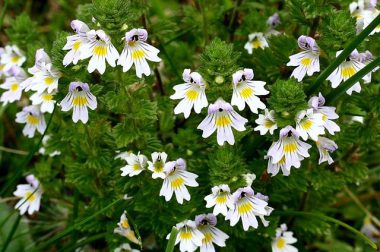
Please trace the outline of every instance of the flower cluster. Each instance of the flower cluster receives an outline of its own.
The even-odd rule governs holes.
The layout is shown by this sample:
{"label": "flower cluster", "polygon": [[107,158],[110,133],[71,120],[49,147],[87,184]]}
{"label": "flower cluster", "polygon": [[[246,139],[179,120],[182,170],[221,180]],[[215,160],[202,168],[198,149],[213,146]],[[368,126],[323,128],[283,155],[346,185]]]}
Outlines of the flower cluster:
{"label": "flower cluster", "polygon": [[119,56],[119,53],[112,43],[110,37],[102,30],[92,30],[83,22],[79,20],[73,20],[71,23],[71,27],[76,34],[67,37],[67,42],[63,49],[64,50],[69,50],[63,60],[63,64],[67,66],[72,63],[72,64],[76,65],[79,60],[90,58],[87,70],[91,73],[98,69],[99,74],[104,74],[106,67],[106,60],[111,67],[115,67],[117,60],[117,65],[121,65],[124,72],[128,71],[133,65],[135,66],[136,74],[140,79],[144,73],[148,77],[151,73],[147,60],[155,62],[160,62],[161,60],[157,55],[160,51],[147,43],[148,34],[145,29],[133,29],[127,32],[124,37],[125,45],[124,49]]}
{"label": "flower cluster", "polygon": [[205,92],[206,84],[201,75],[197,72],[193,72],[189,69],[185,69],[183,73],[183,79],[185,83],[174,86],[175,93],[169,98],[174,99],[181,99],[173,111],[176,114],[184,113],[185,118],[188,118],[193,107],[195,112],[199,114],[203,108],[208,106],[208,114],[204,120],[197,127],[203,131],[202,137],[207,138],[217,130],[217,141],[219,145],[223,145],[225,141],[232,145],[236,142],[233,133],[232,128],[238,131],[245,131],[245,124],[248,120],[240,115],[233,109],[233,105],[238,107],[242,111],[247,103],[252,113],[258,113],[258,109],[266,109],[265,104],[257,97],[270,94],[264,87],[266,82],[253,80],[254,74],[252,69],[245,68],[234,73],[232,77],[233,92],[232,96],[231,103],[226,102],[223,98],[219,98],[212,104],[208,105],[207,97]]}
{"label": "flower cluster", "polygon": [[115,157],[124,159],[128,164],[120,169],[122,172],[121,176],[127,176],[131,177],[140,174],[143,170],[148,170],[152,172],[152,178],[155,179],[159,178],[163,179],[163,184],[160,192],[160,196],[164,196],[166,201],[169,201],[172,197],[174,193],[179,204],[183,204],[183,200],[189,201],[191,197],[186,186],[192,187],[196,187],[199,185],[196,181],[197,175],[186,170],[187,165],[184,159],[180,158],[175,161],[167,161],[167,154],[164,152],[154,152],[151,156],[153,161],[148,161],[147,157],[139,153],[136,155],[132,153],[124,153]]}

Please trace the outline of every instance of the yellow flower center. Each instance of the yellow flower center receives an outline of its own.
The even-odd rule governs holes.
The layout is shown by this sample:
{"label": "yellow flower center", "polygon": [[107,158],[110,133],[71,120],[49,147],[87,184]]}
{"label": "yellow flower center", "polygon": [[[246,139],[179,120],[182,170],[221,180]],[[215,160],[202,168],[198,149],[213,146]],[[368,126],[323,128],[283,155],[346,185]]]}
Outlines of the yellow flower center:
{"label": "yellow flower center", "polygon": [[48,93],[43,93],[41,97],[43,101],[51,101],[53,99],[53,95]]}
{"label": "yellow flower center", "polygon": [[202,243],[205,244],[212,242],[212,238],[213,238],[212,234],[210,232],[206,232],[205,234],[204,232],[204,239],[203,237]]}
{"label": "yellow flower center", "polygon": [[106,46],[102,45],[99,45],[95,46],[93,50],[93,54],[101,57],[105,57],[107,54],[107,50]]}
{"label": "yellow flower center", "polygon": [[277,248],[282,249],[285,247],[286,243],[286,242],[283,238],[279,238],[276,243]]}
{"label": "yellow flower center", "polygon": [[174,190],[184,185],[185,180],[183,179],[185,178],[179,177],[176,178],[171,181],[171,186]]}
{"label": "yellow flower center", "polygon": [[32,115],[28,115],[26,119],[27,123],[31,125],[37,125],[39,121],[38,117]]}
{"label": "yellow flower center", "polygon": [[218,116],[215,123],[217,127],[222,127],[229,126],[231,123],[231,118],[230,120],[229,116],[225,115],[220,115],[222,116]]}
{"label": "yellow flower center", "polygon": [[18,56],[12,56],[11,59],[12,64],[13,63],[17,63],[19,61],[20,57]]}
{"label": "yellow flower center", "polygon": [[82,96],[77,96],[75,97],[74,98],[72,104],[75,106],[83,106],[87,105],[87,101],[86,97]]}
{"label": "yellow flower center", "polygon": [[145,56],[145,52],[143,50],[139,49],[135,50],[133,50],[131,54],[132,54],[132,58],[135,60],[137,60],[144,57]]}
{"label": "yellow flower center", "polygon": [[351,77],[352,76],[356,73],[356,71],[353,66],[349,66],[347,67],[343,67],[342,70],[341,75],[342,73],[342,77],[347,78]]}
{"label": "yellow flower center", "polygon": [[126,229],[128,229],[130,227],[129,223],[127,219],[126,219],[121,222],[121,226]]}
{"label": "yellow flower center", "polygon": [[295,142],[292,142],[288,143],[284,144],[284,145],[283,149],[285,153],[289,153],[294,152],[297,150],[297,144]]}
{"label": "yellow flower center", "polygon": [[253,208],[252,204],[248,201],[246,202],[245,202],[239,205],[238,208],[238,214],[241,215],[245,214],[253,210]]}
{"label": "yellow flower center", "polygon": [[218,196],[217,196],[215,200],[217,204],[225,204],[227,201],[227,195],[220,195]]}
{"label": "yellow flower center", "polygon": [[322,120],[325,121],[327,120],[327,116],[324,114],[322,114]]}
{"label": "yellow flower center", "polygon": [[307,119],[301,122],[301,126],[306,130],[308,130],[312,127],[313,123],[311,122],[312,121]]}
{"label": "yellow flower center", "polygon": [[257,40],[255,40],[251,42],[252,47],[255,49],[260,48],[262,45],[261,41]]}
{"label": "yellow flower center", "polygon": [[154,163],[153,166],[154,170],[156,173],[164,171],[163,170],[164,166],[162,161],[158,161]]}
{"label": "yellow flower center", "polygon": [[54,79],[51,77],[46,77],[44,80],[45,84],[49,86],[50,85],[54,82]]}
{"label": "yellow flower center", "polygon": [[19,88],[19,87],[18,83],[12,83],[10,89],[12,92],[16,92]]}
{"label": "yellow flower center", "polygon": [[26,201],[32,202],[36,200],[36,197],[34,193],[29,191],[27,193],[26,191],[25,198],[26,199],[28,200]]}
{"label": "yellow flower center", "polygon": [[73,51],[77,51],[79,48],[81,44],[81,42],[79,41],[77,41],[73,43],[73,47],[71,47],[75,50]]}
{"label": "yellow flower center", "polygon": [[264,127],[269,128],[270,128],[276,124],[274,122],[270,120],[266,120],[264,123]]}
{"label": "yellow flower center", "polygon": [[277,164],[280,165],[286,164],[285,163],[285,159],[286,161],[285,156],[284,154],[283,156]]}
{"label": "yellow flower center", "polygon": [[240,94],[243,99],[247,99],[251,97],[253,93],[253,92],[252,88],[248,87],[243,88],[240,92]]}
{"label": "yellow flower center", "polygon": [[308,57],[304,58],[300,61],[301,65],[306,66],[310,66],[312,62],[311,58],[306,58]]}
{"label": "yellow flower center", "polygon": [[184,231],[180,233],[180,238],[184,240],[189,239],[193,238],[192,237],[192,233],[189,231]]}
{"label": "yellow flower center", "polygon": [[132,168],[135,172],[136,171],[140,170],[140,165],[136,163],[137,164],[133,164]]}
{"label": "yellow flower center", "polygon": [[199,95],[200,94],[196,91],[192,89],[188,90],[186,93],[186,97],[191,101],[193,101],[197,99]]}

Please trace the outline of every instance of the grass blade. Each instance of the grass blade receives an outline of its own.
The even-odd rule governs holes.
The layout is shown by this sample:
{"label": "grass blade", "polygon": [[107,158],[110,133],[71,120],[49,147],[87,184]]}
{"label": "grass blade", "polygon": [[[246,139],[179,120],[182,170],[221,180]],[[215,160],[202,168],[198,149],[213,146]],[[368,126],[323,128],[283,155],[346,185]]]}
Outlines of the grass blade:
{"label": "grass blade", "polygon": [[167,246],[165,250],[165,252],[173,252],[175,244],[176,238],[178,233],[178,229],[177,228],[173,226]]}

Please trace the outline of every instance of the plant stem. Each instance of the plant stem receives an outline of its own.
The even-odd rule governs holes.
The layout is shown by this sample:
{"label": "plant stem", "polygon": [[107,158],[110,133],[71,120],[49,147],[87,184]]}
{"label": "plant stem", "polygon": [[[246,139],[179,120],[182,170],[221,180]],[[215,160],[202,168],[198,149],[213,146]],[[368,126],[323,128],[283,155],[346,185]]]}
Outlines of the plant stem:
{"label": "plant stem", "polygon": [[293,211],[290,210],[286,211],[277,211],[272,214],[274,215],[287,216],[291,215],[292,216],[305,216],[318,218],[324,221],[334,223],[338,225],[343,227],[354,234],[365,242],[378,252],[379,248],[379,247],[365,235],[356,229],[345,223],[341,221],[328,216],[324,215],[320,213],[309,212],[305,212]]}
{"label": "plant stem", "polygon": [[3,248],[2,247],[1,252],[5,252],[7,249],[17,228],[20,222],[22,216],[20,215],[18,215],[14,223],[12,228],[5,241]]}
{"label": "plant stem", "polygon": [[178,229],[177,228],[173,226],[167,246],[165,250],[165,252],[173,252],[175,244],[175,241],[178,233]]}
{"label": "plant stem", "polygon": [[378,57],[367,65],[362,69],[343,83],[335,90],[330,93],[326,96],[326,102],[330,103],[334,101],[338,98],[351,87],[356,83],[360,81],[364,76],[370,72],[376,67],[380,65],[380,57]]}
{"label": "plant stem", "polygon": [[20,155],[28,155],[28,152],[20,150],[13,149],[2,146],[0,146],[0,151],[2,151],[15,154]]}
{"label": "plant stem", "polygon": [[311,94],[314,93],[323,82],[350,54],[372,31],[374,29],[375,29],[378,24],[380,24],[380,15],[379,15],[359,34],[358,34],[338,56],[318,77],[317,79],[311,87],[307,90],[307,94]]}

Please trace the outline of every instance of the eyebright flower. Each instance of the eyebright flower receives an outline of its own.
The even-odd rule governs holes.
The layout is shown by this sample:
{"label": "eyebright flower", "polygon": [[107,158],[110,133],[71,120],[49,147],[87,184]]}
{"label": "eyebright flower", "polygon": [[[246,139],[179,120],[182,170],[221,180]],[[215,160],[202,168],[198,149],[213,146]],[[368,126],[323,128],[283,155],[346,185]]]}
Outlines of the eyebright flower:
{"label": "eyebright flower", "polygon": [[101,75],[106,71],[106,59],[110,66],[115,67],[116,65],[116,61],[119,57],[119,53],[113,45],[109,36],[102,30],[91,30],[87,32],[87,37],[89,41],[88,46],[84,47],[80,54],[80,59],[86,59],[91,57],[87,68],[89,73],[93,73],[97,69]]}
{"label": "eyebright flower", "polygon": [[120,169],[122,172],[121,176],[125,176],[129,175],[129,177],[131,177],[139,174],[144,170],[146,169],[147,163],[147,157],[144,155],[138,153],[138,156],[132,153],[128,156],[130,157],[126,157],[126,160],[128,164]]}
{"label": "eyebright flower", "polygon": [[269,46],[263,34],[264,33],[259,32],[257,33],[253,33],[249,34],[248,38],[248,42],[245,44],[244,49],[248,50],[248,54],[252,54],[253,50],[259,48],[264,49],[264,48]]}
{"label": "eyebright flower", "polygon": [[226,216],[228,211],[228,208],[233,208],[233,204],[232,200],[229,186],[225,184],[223,184],[218,186],[214,186],[212,189],[212,194],[208,195],[204,198],[207,203],[206,206],[208,208],[214,207],[213,212],[214,215],[217,215],[221,213],[222,215]]}
{"label": "eyebright flower", "polygon": [[259,125],[253,129],[256,131],[260,131],[260,135],[264,135],[269,131],[270,134],[273,134],[274,130],[276,130],[278,127],[275,118],[275,114],[274,110],[268,111],[268,109],[265,109],[264,114],[259,114],[259,118],[254,121]]}
{"label": "eyebright flower", "polygon": [[82,56],[83,51],[89,50],[89,44],[90,40],[88,39],[87,34],[90,30],[88,26],[83,22],[79,20],[75,20],[71,21],[71,27],[76,34],[67,37],[67,42],[63,48],[63,50],[69,50],[65,56],[63,60],[63,65],[66,66],[72,63],[75,65],[77,64],[78,60],[82,59],[83,54]]}
{"label": "eyebright flower", "polygon": [[[274,209],[272,207],[268,206],[266,206],[265,209],[267,211],[265,215],[258,215],[258,216],[261,220],[264,226],[264,227],[268,227],[270,222],[266,220],[265,221],[265,216],[269,216]],[[260,193],[257,193],[255,196],[255,197],[264,201],[267,202],[269,201],[269,197]]]}
{"label": "eyebright flower", "polygon": [[204,81],[201,76],[198,72],[193,72],[189,69],[185,69],[183,73],[183,80],[187,83],[177,85],[173,87],[175,94],[171,95],[169,99],[182,99],[174,109],[174,113],[177,114],[183,113],[185,118],[188,118],[190,114],[193,107],[195,112],[199,114],[203,108],[208,106],[207,98],[205,92],[205,85]]}
{"label": "eyebright flower", "polygon": [[[359,61],[366,65],[372,62],[373,60],[373,56],[371,52],[367,50],[366,52],[360,53]],[[376,72],[380,67],[376,67],[371,71],[363,78],[365,84],[366,83],[370,83],[372,78],[372,72]]]}
{"label": "eyebright flower", "polygon": [[[367,27],[380,12],[380,11],[375,8],[378,1],[374,0],[360,0],[356,2],[352,2],[349,6],[350,12],[352,16],[356,18],[356,24],[358,34],[360,32]],[[375,33],[380,32],[380,27],[378,26],[369,34],[372,35]]]}
{"label": "eyebright flower", "polygon": [[155,152],[151,154],[152,160],[153,161],[148,161],[148,169],[153,172],[152,175],[152,177],[153,179],[160,178],[164,179],[166,176],[164,169],[165,163],[166,163],[167,155],[165,152]]}
{"label": "eyebright flower", "polygon": [[324,137],[319,137],[317,141],[316,142],[319,152],[320,156],[319,160],[319,164],[320,164],[326,161],[330,164],[334,162],[329,153],[332,152],[334,152],[338,147],[336,143],[334,141]]}
{"label": "eyebright flower", "polygon": [[[289,176],[291,167],[287,167],[286,160],[285,156],[282,157],[281,160],[275,163],[273,162],[273,158],[270,156],[264,156],[265,159],[268,159],[267,169],[267,173],[272,175],[273,176],[277,175],[280,170],[281,170],[284,176]],[[304,158],[301,156],[299,156],[299,160],[302,161]],[[298,168],[300,167],[295,167]]]}
{"label": "eyebright flower", "polygon": [[280,131],[279,136],[279,140],[276,142],[274,142],[268,151],[268,156],[273,157],[268,161],[273,163],[271,164],[276,164],[279,162],[285,162],[285,167],[290,169],[291,166],[298,168],[300,167],[300,161],[304,158],[309,157],[308,151],[312,146],[302,141],[299,138],[299,134],[292,126],[287,126]]}
{"label": "eyebright flower", "polygon": [[140,252],[140,250],[134,249],[132,249],[129,243],[125,243],[116,248],[115,249],[113,252]]}
{"label": "eyebright flower", "polygon": [[208,108],[208,114],[205,119],[201,122],[197,128],[203,130],[202,137],[207,138],[217,130],[217,141],[219,145],[223,145],[226,140],[232,146],[235,142],[234,136],[232,131],[232,127],[238,131],[244,131],[245,129],[244,125],[248,120],[244,118],[234,111],[232,106],[221,98],[219,98],[214,104],[210,104]]}
{"label": "eyebright flower", "polygon": [[95,110],[97,106],[97,100],[95,96],[90,92],[90,89],[87,83],[77,82],[71,82],[69,86],[69,91],[65,98],[61,101],[60,105],[62,111],[68,111],[73,109],[73,113],[72,118],[73,122],[76,123],[80,120],[85,124],[88,120],[88,112],[87,107],[91,109],[91,110]]}
{"label": "eyebright flower", "polygon": [[319,135],[323,135],[325,133],[324,130],[324,126],[325,122],[323,119],[323,114],[313,112],[313,109],[306,109],[308,110],[303,110],[299,112],[296,116],[296,130],[303,139],[303,140],[307,140],[308,136],[315,141],[317,140]]}
{"label": "eyebright flower", "polygon": [[326,106],[322,106],[325,104],[325,100],[321,93],[319,93],[318,97],[316,96],[312,97],[308,102],[310,108],[313,108],[314,112],[322,114],[322,120],[324,121],[324,125],[323,125],[328,132],[334,136],[335,132],[340,132],[340,128],[335,122],[331,121],[340,117],[338,115],[335,111],[335,107]]}
{"label": "eyebright flower", "polygon": [[264,208],[269,204],[263,200],[259,199],[254,195],[254,191],[249,187],[243,187],[245,188],[240,188],[235,192],[234,192],[232,196],[234,203],[234,207],[230,209],[225,219],[230,221],[230,226],[235,226],[241,217],[243,225],[243,228],[246,232],[250,226],[254,228],[258,228],[258,222],[256,216],[262,215],[266,215],[268,211]]}
{"label": "eyebright flower", "polygon": [[202,244],[200,248],[200,252],[215,252],[215,249],[213,243],[221,247],[225,247],[226,246],[225,242],[229,237],[228,235],[219,229],[214,226],[218,223],[216,217],[212,214],[200,214],[202,215],[197,215],[195,218],[195,222],[198,229],[202,234],[203,232],[204,237],[202,240]]}
{"label": "eyebright flower", "polygon": [[19,210],[21,215],[23,215],[27,210],[29,215],[31,215],[35,212],[39,211],[41,198],[43,191],[38,180],[33,176],[35,175],[28,175],[25,180],[29,183],[27,184],[22,184],[17,186],[17,190],[13,193],[16,197],[20,197],[21,198],[15,206],[16,207],[14,208]]}
{"label": "eyebright flower", "polygon": [[11,76],[6,78],[4,83],[0,85],[0,88],[3,89],[8,90],[3,93],[2,94],[0,98],[0,102],[3,102],[3,105],[17,101],[21,99],[23,88],[21,87],[21,83],[27,78],[26,74],[22,68],[15,66],[13,66],[9,71],[11,74]]}
{"label": "eyebright flower", "polygon": [[[175,242],[176,246],[179,242],[180,244],[180,250],[181,252],[185,252],[187,251],[191,252],[195,251],[198,247],[202,246],[202,240],[206,237],[204,237],[203,233],[198,230],[194,221],[188,220],[186,220],[177,224],[176,225],[176,229],[177,228],[179,232],[178,233]],[[168,234],[166,238],[168,239],[170,238],[170,234]]]}
{"label": "eyebright flower", "polygon": [[31,139],[34,135],[36,130],[41,134],[43,134],[46,128],[46,123],[43,115],[40,111],[40,110],[39,106],[34,105],[30,105],[23,108],[22,111],[17,113],[16,116],[16,122],[19,123],[24,123],[26,124],[23,130],[23,134]]}
{"label": "eyebright flower", "polygon": [[293,232],[287,231],[287,227],[285,223],[280,226],[281,227],[276,229],[276,238],[273,239],[272,244],[272,251],[275,252],[298,252],[297,248],[291,245],[297,242],[297,239],[293,237]]}
{"label": "eyebright flower", "polygon": [[118,227],[114,229],[114,233],[116,233],[127,238],[130,241],[136,244],[141,244],[141,243],[137,238],[135,234],[135,233],[130,226],[128,219],[126,215],[126,211],[124,211],[120,218],[120,222],[116,225],[118,225]]}
{"label": "eyebright flower", "polygon": [[52,99],[56,93],[54,90],[52,93],[47,93],[49,92],[45,91],[41,93],[37,92],[30,96],[30,100],[31,100],[33,105],[40,105],[41,112],[44,113],[46,112],[51,113],[53,112],[56,101]]}
{"label": "eyebright flower", "polygon": [[274,13],[273,15],[269,17],[267,21],[267,25],[271,27],[272,28],[276,27],[277,26],[281,23],[280,18],[278,13]]}
{"label": "eyebright flower", "polygon": [[[332,89],[333,88],[337,88],[340,83],[345,81],[354,75],[359,71],[365,66],[361,61],[360,63],[360,55],[356,49],[355,49],[346,60],[341,63],[330,75],[327,79],[331,82]],[[351,95],[353,90],[354,91],[360,93],[361,89],[360,83],[358,82],[346,91],[347,94]],[[343,51],[341,50],[336,53],[336,58]],[[367,79],[367,76],[363,77]]]}
{"label": "eyebright flower", "polygon": [[165,172],[166,176],[163,182],[162,187],[160,191],[160,196],[164,196],[166,201],[169,201],[172,197],[174,191],[178,203],[182,204],[184,199],[189,201],[191,197],[186,186],[195,187],[199,186],[196,181],[197,175],[193,173],[186,171],[186,162],[182,159],[178,159],[178,160],[165,163]]}
{"label": "eyebright flower", "polygon": [[270,93],[264,88],[265,82],[263,81],[252,81],[254,74],[252,69],[245,68],[244,70],[239,70],[233,74],[233,93],[231,101],[231,105],[236,105],[241,112],[245,107],[246,102],[250,109],[254,113],[258,113],[258,109],[264,109],[266,108],[265,104],[256,96],[266,95]]}
{"label": "eyebright flower", "polygon": [[133,29],[125,33],[125,47],[120,56],[117,64],[123,66],[123,72],[127,71],[131,68],[134,63],[137,77],[141,78],[144,73],[148,77],[151,73],[150,67],[147,62],[147,60],[155,62],[159,62],[162,60],[156,55],[160,52],[158,49],[150,45],[145,42],[148,37],[148,32],[144,29]]}
{"label": "eyebright flower", "polygon": [[298,45],[303,51],[299,53],[292,55],[288,58],[291,60],[287,63],[287,66],[298,66],[293,71],[291,76],[295,77],[299,82],[306,76],[304,75],[312,76],[316,72],[320,72],[319,55],[319,48],[316,42],[313,38],[302,35],[298,39]]}
{"label": "eyebright flower", "polygon": [[9,45],[5,46],[4,51],[1,56],[0,62],[3,67],[2,71],[6,72],[12,68],[14,66],[16,66],[21,67],[24,62],[25,62],[26,58],[21,50],[15,45]]}

